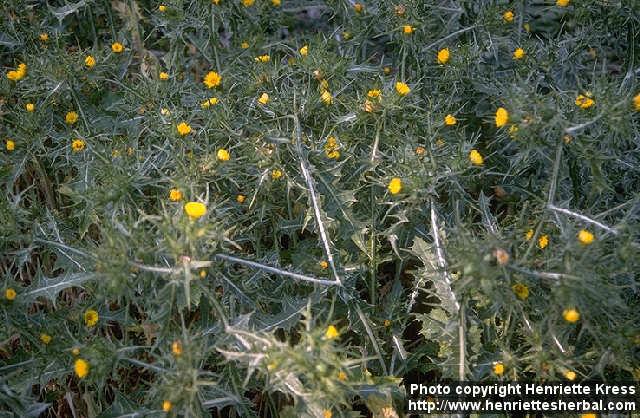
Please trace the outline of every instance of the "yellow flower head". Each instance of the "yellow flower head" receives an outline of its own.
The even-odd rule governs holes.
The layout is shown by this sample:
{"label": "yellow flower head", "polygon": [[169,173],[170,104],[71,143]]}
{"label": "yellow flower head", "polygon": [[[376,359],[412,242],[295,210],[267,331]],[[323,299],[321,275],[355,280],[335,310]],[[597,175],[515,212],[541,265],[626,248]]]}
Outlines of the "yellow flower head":
{"label": "yellow flower head", "polygon": [[73,347],[71,351],[72,355],[77,356],[80,354],[80,349],[77,347]]}
{"label": "yellow flower head", "polygon": [[283,174],[281,170],[277,169],[273,169],[271,173],[271,176],[273,180],[277,180],[281,178]]}
{"label": "yellow flower head", "polygon": [[493,373],[497,375],[497,376],[501,376],[504,374],[505,368],[503,363],[501,362],[496,362],[493,366]]}
{"label": "yellow flower head", "polygon": [[453,115],[449,114],[445,116],[444,121],[445,125],[450,126],[455,125],[457,122],[457,120]]}
{"label": "yellow flower head", "polygon": [[241,44],[241,48],[244,49],[248,49],[250,45],[249,44],[248,42],[244,41]]}
{"label": "yellow flower head", "polygon": [[177,340],[173,342],[171,348],[173,355],[176,356],[176,357],[181,355],[183,351],[182,344],[180,341]]}
{"label": "yellow flower head", "polygon": [[85,311],[84,316],[83,315],[85,324],[89,327],[93,327],[97,324],[99,320],[99,316],[98,312],[92,309],[88,309],[90,310]]}
{"label": "yellow flower head", "polygon": [[258,98],[258,102],[263,105],[266,105],[269,101],[269,95],[266,93],[262,93],[262,95]]}
{"label": "yellow flower head", "polygon": [[578,235],[578,239],[580,243],[584,245],[588,245],[592,243],[595,239],[595,238],[594,234],[587,230],[583,229],[579,231]]}
{"label": "yellow flower head", "polygon": [[18,81],[25,77],[27,73],[27,65],[23,63],[22,63],[20,64],[19,64],[16,70],[11,70],[7,72],[7,78],[10,80],[14,81]]}
{"label": "yellow flower head", "polygon": [[557,0],[556,3],[557,6],[560,7],[566,7],[570,4],[570,0]]}
{"label": "yellow flower head", "polygon": [[584,95],[581,94],[576,97],[575,102],[576,106],[580,107],[582,109],[587,109],[595,105],[595,100],[591,98],[588,94]]}
{"label": "yellow flower head", "polygon": [[211,71],[206,74],[206,75],[203,81],[203,82],[207,88],[211,89],[212,88],[217,87],[221,84],[222,78],[216,71]]}
{"label": "yellow flower head", "polygon": [[121,53],[124,51],[124,47],[121,43],[117,42],[114,42],[111,46],[112,51],[115,53]]}
{"label": "yellow flower head", "polygon": [[387,187],[389,191],[392,195],[395,195],[399,193],[402,189],[402,181],[399,177],[395,177],[390,180],[390,181]]}
{"label": "yellow flower head", "polygon": [[563,312],[563,318],[568,322],[573,323],[577,322],[580,318],[580,313],[574,308],[568,308],[570,309],[565,309]]}
{"label": "yellow flower head", "polygon": [[246,200],[246,196],[242,194],[238,194],[236,197],[236,201],[241,204]]}
{"label": "yellow flower head", "polygon": [[329,105],[333,103],[333,98],[331,94],[328,90],[326,90],[322,92],[321,97],[322,102],[326,105]]}
{"label": "yellow flower head", "polygon": [[184,211],[191,220],[195,220],[201,217],[206,214],[207,209],[205,204],[198,202],[191,201],[184,205]]}
{"label": "yellow flower head", "polygon": [[514,17],[514,13],[510,10],[504,12],[502,16],[504,21],[508,23],[510,23],[513,21]]}
{"label": "yellow flower head", "polygon": [[529,229],[525,234],[525,237],[526,241],[527,241],[531,240],[534,234],[534,230],[533,229]]}
{"label": "yellow flower head", "polygon": [[415,150],[415,154],[418,156],[424,156],[426,149],[422,146],[417,146]]}
{"label": "yellow flower head", "polygon": [[325,338],[328,339],[334,339],[338,337],[340,335],[337,329],[334,325],[329,325],[325,333]]}
{"label": "yellow flower head", "polygon": [[409,35],[413,33],[414,31],[414,30],[413,26],[409,25],[405,25],[402,27],[404,35]]}
{"label": "yellow flower head", "polygon": [[49,39],[49,35],[46,33],[40,33],[39,36],[40,41],[45,42],[47,42]]}
{"label": "yellow flower head", "polygon": [[524,50],[521,48],[516,48],[513,53],[513,58],[514,60],[518,60],[522,59],[526,55]]}
{"label": "yellow flower head", "polygon": [[321,260],[318,264],[321,269],[325,270],[327,269],[329,265],[327,261],[325,260]]}
{"label": "yellow flower head", "polygon": [[495,116],[495,123],[498,128],[505,126],[509,121],[509,114],[508,112],[505,108],[501,107],[497,109]]}
{"label": "yellow flower head", "polygon": [[367,92],[367,97],[374,99],[379,98],[380,98],[381,94],[381,90],[377,89],[372,89]]}
{"label": "yellow flower head", "polygon": [[51,342],[52,338],[51,336],[45,333],[41,333],[40,335],[40,339],[43,344],[47,345]]}
{"label": "yellow flower head", "polygon": [[165,81],[169,79],[169,74],[166,72],[160,72],[159,75],[159,79]]}
{"label": "yellow flower head", "polygon": [[217,152],[217,159],[220,161],[229,161],[230,159],[230,154],[228,150],[224,149],[219,149]]}
{"label": "yellow flower head", "polygon": [[183,122],[181,122],[181,123],[176,126],[178,127],[176,127],[179,134],[184,137],[192,132],[192,128],[187,123]]}
{"label": "yellow flower head", "polygon": [[16,300],[15,299],[17,295],[16,291],[12,288],[7,288],[5,291],[5,298],[10,301]]}
{"label": "yellow flower head", "polygon": [[219,103],[219,99],[215,97],[212,97],[202,102],[201,107],[204,109],[211,107],[209,106],[215,105]]}
{"label": "yellow flower head", "polygon": [[242,3],[244,7],[250,7],[254,4],[254,0],[242,0]]}
{"label": "yellow flower head", "polygon": [[281,4],[281,0],[271,0],[272,5],[275,7],[279,7]]}
{"label": "yellow flower head", "polygon": [[383,72],[385,75],[389,75],[393,71],[391,67],[387,66],[383,67]]}
{"label": "yellow flower head", "polygon": [[74,370],[76,375],[80,378],[84,378],[88,375],[90,367],[88,362],[84,359],[78,358],[74,363]]}
{"label": "yellow flower head", "polygon": [[179,189],[175,188],[171,188],[169,192],[169,200],[173,202],[176,202],[182,200],[183,196],[182,192]]}
{"label": "yellow flower head", "polygon": [[482,156],[477,150],[473,149],[472,149],[469,154],[469,159],[472,164],[478,166],[483,165],[484,161],[484,160]]}
{"label": "yellow flower head", "polygon": [[86,68],[92,68],[96,65],[96,61],[94,57],[90,55],[86,56],[84,61]]}
{"label": "yellow flower head", "polygon": [[300,55],[303,56],[303,57],[308,55],[308,45],[304,45],[299,51]]}
{"label": "yellow flower head", "polygon": [[323,412],[323,418],[332,418],[332,411],[328,409],[325,409]]}
{"label": "yellow flower head", "polygon": [[220,0],[211,0],[211,3],[215,5],[218,5],[220,2]]}
{"label": "yellow flower head", "polygon": [[364,9],[364,5],[360,3],[355,3],[353,7],[354,7],[354,11],[357,13],[361,13]]}
{"label": "yellow flower head", "polygon": [[81,139],[77,138],[78,139],[73,140],[71,144],[72,151],[75,152],[79,152],[83,151],[86,145],[85,141]]}
{"label": "yellow flower head", "polygon": [[443,49],[439,50],[437,54],[437,61],[438,63],[443,65],[447,63],[449,61],[450,57],[450,53],[447,47]]}
{"label": "yellow flower head", "polygon": [[405,96],[409,94],[411,90],[409,86],[403,82],[396,82],[395,87],[395,88],[397,92],[400,96]]}
{"label": "yellow flower head", "polygon": [[169,116],[171,113],[169,109],[167,108],[161,108],[160,112],[161,114],[161,115],[165,116]]}
{"label": "yellow flower head", "polygon": [[338,380],[342,381],[346,381],[348,377],[346,373],[343,371],[339,371],[337,375]]}
{"label": "yellow flower head", "polygon": [[512,286],[513,293],[514,292],[518,299],[522,300],[526,300],[528,298],[529,294],[529,290],[527,286],[523,284],[519,283],[517,283]]}
{"label": "yellow flower head", "polygon": [[545,234],[539,237],[537,244],[540,249],[543,249],[547,247],[549,242],[549,236]]}
{"label": "yellow flower head", "polygon": [[15,143],[13,140],[9,139],[7,139],[6,142],[6,150],[10,152],[15,150]]}
{"label": "yellow flower head", "polygon": [[564,376],[567,380],[572,381],[574,381],[577,376],[577,375],[574,371],[568,370],[564,372]]}
{"label": "yellow flower head", "polygon": [[69,111],[65,116],[65,122],[70,125],[71,125],[77,122],[79,118],[79,117],[78,113],[74,111]]}
{"label": "yellow flower head", "polygon": [[633,105],[636,111],[640,111],[640,93],[638,93],[633,99]]}
{"label": "yellow flower head", "polygon": [[164,400],[162,404],[162,410],[165,412],[169,412],[172,408],[172,403],[168,400]]}
{"label": "yellow flower head", "polygon": [[158,6],[158,10],[161,12],[166,12],[167,8],[166,6],[161,4],[161,5]]}
{"label": "yellow flower head", "polygon": [[256,57],[253,59],[257,62],[264,63],[266,63],[270,61],[270,57],[268,54],[264,54]]}

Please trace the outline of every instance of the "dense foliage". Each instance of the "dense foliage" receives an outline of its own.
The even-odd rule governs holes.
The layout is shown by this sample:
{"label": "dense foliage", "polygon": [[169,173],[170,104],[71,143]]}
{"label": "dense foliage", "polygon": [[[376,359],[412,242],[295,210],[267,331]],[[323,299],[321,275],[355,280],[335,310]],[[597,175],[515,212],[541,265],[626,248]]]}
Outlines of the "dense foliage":
{"label": "dense foliage", "polygon": [[77,0],[4,0],[0,6],[0,104],[2,149],[0,158],[0,416],[321,416],[402,416],[406,381],[529,379],[547,381],[640,379],[640,62],[640,5],[637,0],[431,0],[324,0]]}

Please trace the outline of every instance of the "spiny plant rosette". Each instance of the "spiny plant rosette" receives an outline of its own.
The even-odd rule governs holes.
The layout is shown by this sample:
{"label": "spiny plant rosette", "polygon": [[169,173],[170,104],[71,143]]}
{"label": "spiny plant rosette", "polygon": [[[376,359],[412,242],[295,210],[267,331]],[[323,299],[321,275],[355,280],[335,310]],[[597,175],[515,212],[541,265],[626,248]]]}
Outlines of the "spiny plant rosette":
{"label": "spiny plant rosette", "polygon": [[1,3],[0,156],[0,314],[0,409],[16,416],[253,416],[316,417],[404,415],[405,382],[528,380],[551,382],[594,379],[639,380],[640,154],[639,16],[634,2],[573,0],[481,1],[126,0],[69,2],[8,0]]}

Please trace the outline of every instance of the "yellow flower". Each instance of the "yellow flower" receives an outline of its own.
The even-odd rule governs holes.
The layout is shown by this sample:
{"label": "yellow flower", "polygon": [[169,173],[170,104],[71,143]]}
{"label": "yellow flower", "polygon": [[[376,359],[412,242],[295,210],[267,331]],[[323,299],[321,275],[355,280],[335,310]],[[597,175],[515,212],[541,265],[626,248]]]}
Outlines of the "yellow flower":
{"label": "yellow flower", "polygon": [[337,329],[334,325],[329,325],[325,333],[325,338],[328,339],[334,339],[338,337],[340,335]]}
{"label": "yellow flower", "polygon": [[338,380],[342,381],[346,381],[347,379],[347,375],[344,371],[340,371],[337,376]]}
{"label": "yellow flower", "polygon": [[516,48],[514,52],[513,53],[513,59],[518,60],[522,59],[525,55],[525,51],[521,48]]}
{"label": "yellow flower", "polygon": [[502,16],[504,21],[510,23],[513,21],[514,17],[514,13],[510,10],[505,12],[504,12]]}
{"label": "yellow flower", "polygon": [[450,57],[450,53],[447,47],[443,49],[439,50],[437,54],[437,62],[444,65],[445,64],[449,61]]}
{"label": "yellow flower", "polygon": [[355,3],[353,7],[354,7],[354,11],[357,13],[361,13],[364,9],[364,5],[360,3]]}
{"label": "yellow flower", "polygon": [[34,112],[35,110],[35,104],[31,103],[27,103],[25,106],[26,111],[29,112]]}
{"label": "yellow flower", "polygon": [[47,345],[51,342],[52,338],[51,336],[45,333],[41,333],[40,335],[40,339],[43,344]]}
{"label": "yellow flower", "polygon": [[633,99],[633,104],[636,111],[640,111],[640,93],[638,93]]}
{"label": "yellow flower", "polygon": [[499,362],[498,362],[493,365],[493,373],[499,376],[503,375],[504,373],[505,368],[503,363]]}
{"label": "yellow flower", "polygon": [[537,244],[540,249],[543,249],[547,247],[549,242],[549,238],[548,235],[543,235],[539,237]]}
{"label": "yellow flower", "polygon": [[89,55],[85,58],[84,62],[86,67],[88,68],[92,68],[96,65],[96,61],[94,57],[90,55]]}
{"label": "yellow flower", "polygon": [[367,96],[370,98],[380,98],[381,94],[381,90],[377,89],[372,89],[367,92]]}
{"label": "yellow flower", "polygon": [[184,204],[184,210],[187,215],[191,220],[195,220],[201,217],[206,213],[207,209],[204,203],[197,202],[192,201]]}
{"label": "yellow flower", "polygon": [[15,143],[13,140],[9,139],[7,139],[6,142],[6,149],[7,151],[11,151],[15,150]]}
{"label": "yellow flower", "polygon": [[219,103],[219,99],[214,97],[212,97],[202,102],[201,107],[204,109],[208,108],[213,105],[215,105]]}
{"label": "yellow flower", "polygon": [[271,0],[272,5],[275,7],[279,7],[281,4],[281,0]]}
{"label": "yellow flower", "polygon": [[321,269],[325,270],[327,269],[329,265],[327,261],[325,260],[321,260],[318,264]]}
{"label": "yellow flower", "polygon": [[258,56],[253,59],[257,62],[263,63],[266,63],[270,61],[270,56],[267,54],[263,54],[265,55]]}
{"label": "yellow flower", "polygon": [[425,154],[426,150],[423,146],[417,146],[415,150],[415,154],[418,156],[423,156]]}
{"label": "yellow flower", "polygon": [[473,149],[472,149],[469,154],[469,158],[470,162],[474,165],[479,165],[477,166],[483,165],[484,161],[483,157],[482,156],[477,150]]}
{"label": "yellow flower", "polygon": [[211,0],[212,4],[217,5],[220,3],[220,0]]}
{"label": "yellow flower", "polygon": [[585,413],[580,415],[580,418],[597,418],[597,414],[593,413]]}
{"label": "yellow flower", "polygon": [[98,312],[92,309],[88,309],[84,314],[84,320],[85,324],[89,327],[93,327],[97,324],[99,320],[99,316]]}
{"label": "yellow flower", "polygon": [[69,111],[65,116],[65,122],[70,125],[71,125],[77,122],[79,118],[79,117],[78,113],[74,111]]}
{"label": "yellow flower", "polygon": [[385,327],[389,327],[391,324],[391,320],[387,319],[385,319],[383,323],[384,328]]}
{"label": "yellow flower", "polygon": [[248,49],[250,45],[249,44],[248,42],[244,41],[241,44],[241,48],[244,49]]}
{"label": "yellow flower", "polygon": [[525,237],[526,241],[527,241],[531,240],[534,234],[534,230],[532,229],[530,229],[526,232]]}
{"label": "yellow flower", "polygon": [[161,108],[160,113],[164,116],[169,116],[171,113],[169,109],[167,108]]}
{"label": "yellow flower", "polygon": [[581,94],[577,96],[575,100],[575,104],[579,107],[583,109],[587,109],[595,105],[595,100],[590,97],[589,98],[589,94],[583,95]]}
{"label": "yellow flower", "polygon": [[387,187],[389,191],[392,195],[398,194],[402,189],[402,181],[399,177],[395,177],[390,180],[390,181]]}
{"label": "yellow flower", "polygon": [[171,188],[169,192],[169,200],[173,202],[176,202],[182,200],[183,196],[182,192],[179,189],[175,188]]}
{"label": "yellow flower", "polygon": [[169,74],[166,72],[160,72],[159,75],[159,79],[164,81],[169,79]]}
{"label": "yellow flower", "polygon": [[453,115],[449,114],[445,116],[444,121],[445,125],[449,126],[454,125],[457,123],[457,120]]}
{"label": "yellow flower", "polygon": [[576,309],[572,308],[568,309],[563,310],[563,318],[568,322],[573,323],[577,322],[580,318],[580,314]]}
{"label": "yellow flower", "polygon": [[305,45],[301,48],[300,48],[299,52],[301,56],[307,56],[308,54],[308,45]]}
{"label": "yellow flower", "polygon": [[514,292],[518,299],[522,300],[526,300],[528,298],[529,294],[529,290],[527,286],[523,284],[519,283],[517,283],[512,286],[513,293]]}
{"label": "yellow flower", "polygon": [[404,96],[408,95],[409,94],[411,90],[409,86],[403,82],[396,82],[395,87],[396,90],[399,95]]}
{"label": "yellow flower", "polygon": [[112,51],[115,53],[122,53],[124,49],[124,47],[121,43],[117,42],[114,42],[111,46]]}
{"label": "yellow flower", "polygon": [[172,408],[172,403],[168,400],[164,400],[162,404],[162,410],[165,412],[169,412]]}
{"label": "yellow flower", "polygon": [[242,194],[238,194],[236,197],[236,201],[241,204],[245,202],[246,196]]}
{"label": "yellow flower", "polygon": [[71,351],[72,355],[77,356],[80,354],[80,349],[77,347],[73,347]]}
{"label": "yellow flower", "polygon": [[84,140],[78,138],[74,140],[73,139],[71,146],[73,152],[79,152],[84,150],[86,144]]}
{"label": "yellow flower", "polygon": [[576,373],[573,371],[568,370],[564,372],[564,376],[567,380],[572,381],[577,377]]}
{"label": "yellow flower", "polygon": [[220,161],[229,161],[230,159],[230,154],[228,150],[224,149],[219,149],[217,152],[217,159]]}
{"label": "yellow flower", "polygon": [[216,71],[211,71],[206,74],[206,75],[203,81],[207,88],[211,89],[212,88],[217,87],[221,84],[222,78]]}
{"label": "yellow flower", "polygon": [[497,109],[495,116],[495,123],[498,128],[505,126],[509,121],[509,114],[508,112],[505,108],[501,107]]}
{"label": "yellow flower", "polygon": [[7,288],[5,291],[5,298],[10,301],[16,300],[15,299],[17,295],[16,291],[12,288]]}
{"label": "yellow flower", "polygon": [[387,66],[383,67],[383,72],[385,75],[389,75],[393,71],[391,67]]}
{"label": "yellow flower", "polygon": [[242,3],[244,7],[250,7],[254,4],[254,0],[242,0]]}
{"label": "yellow flower", "polygon": [[321,92],[329,89],[328,81],[326,79],[323,79],[319,81],[319,89]]}
{"label": "yellow flower", "polygon": [[588,245],[592,243],[595,239],[595,238],[594,234],[587,230],[583,229],[579,231],[578,235],[578,239],[580,243],[584,245]]}
{"label": "yellow flower", "polygon": [[410,25],[404,25],[402,29],[403,29],[403,33],[406,35],[409,35],[413,33],[414,32],[414,28]]}
{"label": "yellow flower", "polygon": [[7,78],[10,80],[14,81],[18,81],[25,77],[27,72],[27,65],[23,63],[22,63],[18,65],[17,70],[12,70],[7,72]]}
{"label": "yellow flower", "polygon": [[167,8],[165,5],[159,5],[158,8],[159,11],[162,12],[166,12]]}
{"label": "yellow flower", "polygon": [[191,133],[192,129],[187,123],[183,122],[181,122],[181,123],[176,126],[178,127],[176,127],[179,134],[184,137],[185,136]]}
{"label": "yellow flower", "polygon": [[326,408],[323,412],[323,418],[332,418],[332,414],[331,410],[327,409]]}
{"label": "yellow flower", "polygon": [[81,379],[87,376],[89,372],[90,367],[88,362],[85,359],[77,358],[74,364],[74,370],[76,375]]}
{"label": "yellow flower", "polygon": [[332,104],[333,100],[333,98],[331,94],[328,90],[326,90],[322,92],[321,97],[322,102],[326,105],[328,105]]}
{"label": "yellow flower", "polygon": [[281,178],[283,174],[281,170],[277,169],[273,169],[271,173],[271,176],[273,180],[277,180]]}
{"label": "yellow flower", "polygon": [[266,105],[269,101],[269,95],[266,93],[262,93],[262,95],[258,98],[258,102],[263,105]]}
{"label": "yellow flower", "polygon": [[49,39],[49,35],[46,33],[40,33],[39,36],[40,41],[45,42],[47,42]]}
{"label": "yellow flower", "polygon": [[176,357],[181,355],[183,351],[182,344],[180,341],[177,340],[173,342],[171,348],[173,355],[176,356]]}
{"label": "yellow flower", "polygon": [[570,1],[571,0],[557,0],[556,3],[557,6],[560,7],[567,7],[569,5]]}

